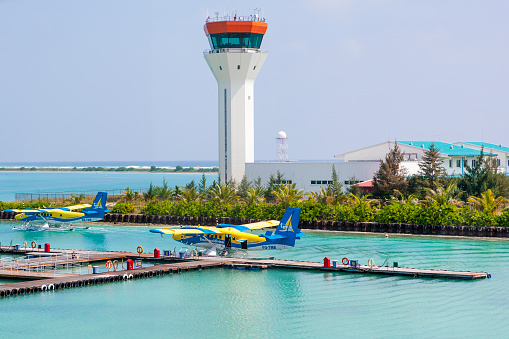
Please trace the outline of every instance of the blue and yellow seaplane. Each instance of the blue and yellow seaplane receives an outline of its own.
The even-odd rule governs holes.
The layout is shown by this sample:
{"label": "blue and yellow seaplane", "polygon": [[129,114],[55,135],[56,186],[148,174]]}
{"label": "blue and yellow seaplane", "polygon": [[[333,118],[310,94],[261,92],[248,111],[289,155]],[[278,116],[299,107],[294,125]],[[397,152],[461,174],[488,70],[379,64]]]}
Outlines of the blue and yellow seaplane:
{"label": "blue and yellow seaplane", "polygon": [[[149,232],[164,234],[170,234],[174,240],[181,242],[186,245],[190,245],[207,249],[205,255],[218,255],[216,254],[226,255],[231,249],[242,250],[263,250],[282,249],[294,247],[296,239],[306,236],[298,227],[300,215],[300,208],[288,207],[285,212],[281,221],[273,220],[241,225],[219,224],[213,227],[190,227],[153,229]],[[269,228],[277,226],[274,233],[268,231],[264,234],[254,234],[246,232],[260,229]]]}
{"label": "blue and yellow seaplane", "polygon": [[49,229],[51,227],[67,228],[75,222],[86,222],[99,221],[103,219],[106,212],[111,212],[106,208],[107,192],[98,192],[92,204],[81,204],[64,207],[49,207],[41,209],[19,209],[7,210],[7,212],[16,212],[15,219],[23,222],[23,226],[15,228],[22,230],[37,231]]}

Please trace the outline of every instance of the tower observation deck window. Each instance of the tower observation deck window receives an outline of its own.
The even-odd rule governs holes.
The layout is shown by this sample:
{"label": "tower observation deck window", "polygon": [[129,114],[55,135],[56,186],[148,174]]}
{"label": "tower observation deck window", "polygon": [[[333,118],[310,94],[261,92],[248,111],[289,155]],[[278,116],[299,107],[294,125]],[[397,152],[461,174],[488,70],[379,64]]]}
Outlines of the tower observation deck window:
{"label": "tower observation deck window", "polygon": [[263,38],[263,34],[249,33],[221,33],[217,34],[209,34],[209,42],[212,49],[235,48],[250,48],[259,49]]}

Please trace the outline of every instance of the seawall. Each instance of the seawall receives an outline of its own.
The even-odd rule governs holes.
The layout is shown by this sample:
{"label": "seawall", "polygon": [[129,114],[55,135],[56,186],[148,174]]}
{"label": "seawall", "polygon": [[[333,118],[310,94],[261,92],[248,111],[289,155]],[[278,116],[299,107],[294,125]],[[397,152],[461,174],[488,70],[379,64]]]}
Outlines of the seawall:
{"label": "seawall", "polygon": [[[332,221],[313,220],[313,221],[300,221],[301,229],[334,231],[355,232],[389,233],[402,234],[456,236],[485,237],[509,238],[509,227],[481,226],[483,227],[471,226],[435,225],[425,225],[394,223]],[[213,226],[217,224],[242,224],[260,221],[260,219],[230,218],[228,217],[188,217],[164,215],[120,214],[109,213],[105,215],[104,222],[117,223],[144,224],[169,225],[192,225]],[[14,213],[8,212],[0,211],[0,219],[14,219]]]}

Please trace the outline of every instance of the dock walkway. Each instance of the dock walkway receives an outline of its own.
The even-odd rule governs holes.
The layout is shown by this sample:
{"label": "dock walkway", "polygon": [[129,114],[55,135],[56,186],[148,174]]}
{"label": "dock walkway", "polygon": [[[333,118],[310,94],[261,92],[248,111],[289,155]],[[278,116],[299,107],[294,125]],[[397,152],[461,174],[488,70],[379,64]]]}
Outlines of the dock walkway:
{"label": "dock walkway", "polygon": [[[355,268],[340,264],[335,267],[324,267],[323,263],[311,262],[265,259],[250,259],[219,257],[199,257],[182,259],[165,257],[156,259],[150,254],[142,254],[126,252],[111,252],[63,250],[57,249],[47,253],[35,253],[41,255],[19,260],[16,269],[0,267],[0,277],[21,279],[25,281],[0,285],[0,297],[85,286],[125,280],[138,279],[216,267],[224,267],[244,269],[259,269],[272,268],[322,271],[355,274],[368,274],[402,276],[457,279],[464,279],[469,280],[491,278],[490,274],[485,272],[475,272],[436,270],[396,267],[388,267],[361,265]],[[56,261],[60,265],[74,264],[97,263],[109,260],[116,260],[139,259],[154,260],[155,266],[126,270],[114,270],[106,272],[93,274],[72,274],[41,271],[33,271],[33,267],[54,267]],[[19,253],[23,251],[6,248],[1,248],[2,252]],[[33,253],[27,249],[24,254]]]}

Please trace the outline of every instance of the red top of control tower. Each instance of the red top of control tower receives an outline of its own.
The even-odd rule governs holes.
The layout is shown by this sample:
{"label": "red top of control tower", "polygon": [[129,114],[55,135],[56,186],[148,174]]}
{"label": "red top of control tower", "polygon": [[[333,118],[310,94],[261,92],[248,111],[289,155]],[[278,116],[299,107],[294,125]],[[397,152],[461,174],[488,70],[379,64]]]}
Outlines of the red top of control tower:
{"label": "red top of control tower", "polygon": [[208,18],[204,28],[205,33],[209,40],[210,46],[212,50],[238,48],[259,49],[264,35],[266,32],[268,26],[264,19],[252,15],[247,17],[236,16],[221,18]]}

